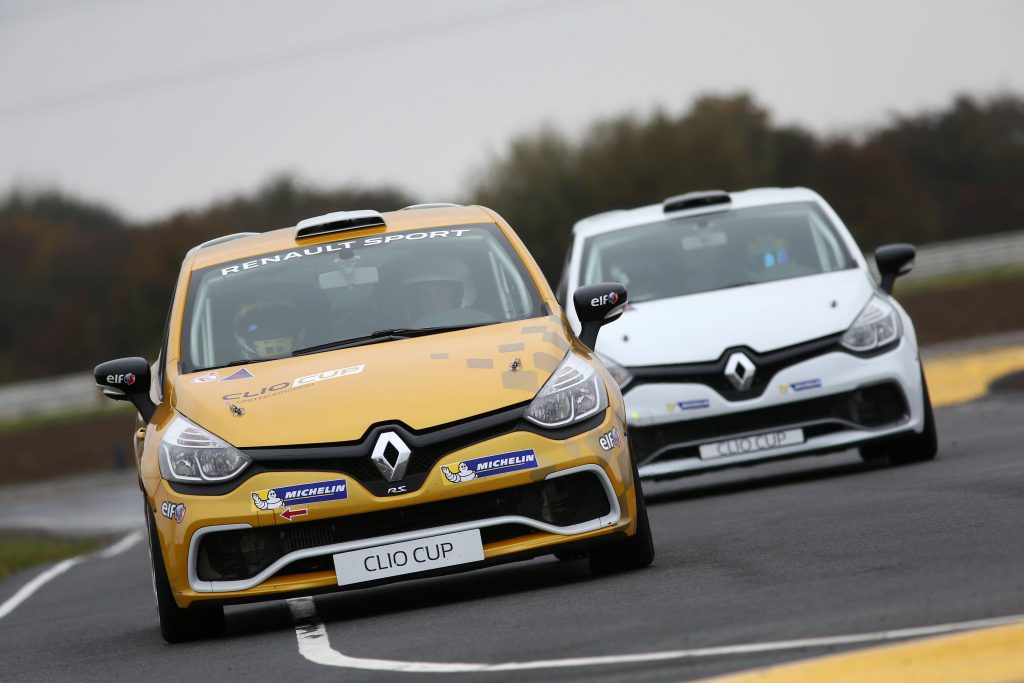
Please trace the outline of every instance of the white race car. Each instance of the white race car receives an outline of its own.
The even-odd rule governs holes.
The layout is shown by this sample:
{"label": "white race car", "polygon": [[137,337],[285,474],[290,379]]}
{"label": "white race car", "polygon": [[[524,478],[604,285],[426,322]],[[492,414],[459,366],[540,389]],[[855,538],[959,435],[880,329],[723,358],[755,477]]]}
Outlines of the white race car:
{"label": "white race car", "polygon": [[880,247],[875,255],[882,282],[876,283],[854,239],[833,209],[815,192],[801,188],[768,188],[736,192],[696,192],[669,198],[660,204],[592,216],[576,223],[558,294],[576,330],[580,325],[567,301],[571,292],[587,284],[610,281],[625,283],[630,303],[613,331],[602,336],[596,349],[622,388],[626,403],[629,439],[644,479],[665,479],[700,471],[859,447],[861,456],[870,463],[903,463],[934,458],[937,448],[935,424],[911,319],[892,295],[894,279],[912,269],[915,250],[905,243]]}

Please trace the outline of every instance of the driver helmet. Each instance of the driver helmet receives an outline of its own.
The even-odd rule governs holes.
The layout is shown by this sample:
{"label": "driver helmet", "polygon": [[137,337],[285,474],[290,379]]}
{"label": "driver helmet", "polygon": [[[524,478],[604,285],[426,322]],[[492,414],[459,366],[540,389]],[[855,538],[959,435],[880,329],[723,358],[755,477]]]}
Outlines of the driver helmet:
{"label": "driver helmet", "polygon": [[772,234],[764,234],[756,236],[747,243],[747,268],[754,273],[770,270],[778,266],[785,265],[790,262],[790,255],[787,249],[785,240]]}
{"label": "driver helmet", "polygon": [[421,316],[442,310],[457,308],[470,308],[475,301],[476,293],[471,270],[462,259],[451,257],[443,257],[416,262],[411,265],[402,277],[402,283],[408,294],[409,299],[418,309],[417,313]]}
{"label": "driver helmet", "polygon": [[292,302],[282,299],[270,299],[249,303],[239,309],[234,318],[233,324],[236,341],[250,359],[260,360],[285,356],[300,348],[306,333],[306,327],[302,313]]}

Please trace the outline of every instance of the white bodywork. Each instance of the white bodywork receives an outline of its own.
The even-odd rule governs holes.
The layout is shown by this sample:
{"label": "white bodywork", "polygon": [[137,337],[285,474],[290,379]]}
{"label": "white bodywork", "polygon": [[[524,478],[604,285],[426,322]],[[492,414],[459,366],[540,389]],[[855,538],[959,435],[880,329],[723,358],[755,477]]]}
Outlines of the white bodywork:
{"label": "white bodywork", "polygon": [[[579,221],[574,228],[572,250],[567,263],[566,300],[580,284],[584,241],[595,235],[676,218],[743,208],[797,202],[815,202],[832,222],[857,267],[844,270],[630,304],[620,319],[600,332],[596,350],[626,368],[716,362],[727,349],[742,345],[762,354],[846,331],[873,296],[880,295],[896,308],[902,323],[902,337],[896,347],[868,358],[840,351],[824,353],[781,369],[759,397],[730,401],[706,384],[657,382],[626,386],[624,392],[629,426],[675,425],[681,422],[739,413],[850,391],[884,381],[897,381],[905,394],[909,415],[905,421],[879,429],[847,429],[809,438],[805,442],[752,455],[732,455],[705,461],[697,457],[658,460],[657,453],[639,453],[641,477],[660,477],[852,446],[864,440],[924,429],[924,406],[917,343],[911,319],[897,302],[878,290],[857,244],[837,214],[818,194],[804,188],[769,188],[730,193],[731,203],[665,214],[661,204],[604,214]],[[563,302],[575,330],[579,331],[579,323],[571,303]],[[791,385],[809,383],[813,388],[794,392]],[[702,442],[685,442],[688,447]]]}

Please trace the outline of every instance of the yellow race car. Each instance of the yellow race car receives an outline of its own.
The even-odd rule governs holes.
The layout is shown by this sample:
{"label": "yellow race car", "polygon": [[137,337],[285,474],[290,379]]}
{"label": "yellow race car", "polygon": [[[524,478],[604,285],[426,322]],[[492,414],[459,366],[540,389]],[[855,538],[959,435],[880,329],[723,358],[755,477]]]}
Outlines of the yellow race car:
{"label": "yellow race car", "polygon": [[578,289],[573,302],[584,329],[577,338],[533,258],[503,218],[482,207],[423,205],[383,214],[373,211],[338,212],[302,221],[295,228],[222,237],[195,247],[185,256],[156,363],[130,357],[97,365],[95,378],[105,396],[132,402],[140,413],[135,452],[143,494],[162,636],[171,643],[223,631],[223,605],[388,583],[554,553],[562,559],[587,557],[594,573],[646,567],[654,557],[651,533],[628,442],[621,392],[592,351],[600,326],[620,316],[627,300],[624,286],[611,282]]}

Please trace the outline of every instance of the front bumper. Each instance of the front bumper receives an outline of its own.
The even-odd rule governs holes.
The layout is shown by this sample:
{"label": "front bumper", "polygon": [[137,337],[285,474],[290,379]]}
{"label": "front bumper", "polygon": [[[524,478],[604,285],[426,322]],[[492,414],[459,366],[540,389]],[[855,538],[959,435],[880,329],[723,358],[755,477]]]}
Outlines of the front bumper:
{"label": "front bumper", "polygon": [[[770,460],[842,450],[864,442],[908,432],[920,432],[925,421],[920,366],[916,346],[905,338],[893,349],[878,356],[865,358],[834,350],[789,366],[777,372],[761,395],[748,400],[729,401],[704,384],[651,383],[638,385],[625,394],[631,444],[643,479],[659,479]],[[699,445],[768,432],[802,428],[806,439],[803,443],[757,452],[702,459],[699,454]]]}
{"label": "front bumper", "polygon": [[[284,517],[287,507],[270,510],[253,510],[252,492],[336,480],[344,476],[331,471],[261,472],[224,495],[182,495],[161,479],[150,495],[171,587],[181,608],[197,601],[242,602],[295,593],[339,589],[331,557],[337,553],[471,529],[481,529],[486,563],[552,552],[568,544],[634,531],[635,491],[628,445],[624,439],[606,451],[609,440],[601,441],[613,428],[625,431],[619,415],[608,409],[602,422],[591,430],[563,440],[553,439],[532,432],[516,431],[477,443],[440,458],[419,489],[409,493],[380,497],[350,477],[345,498],[303,505],[301,517]],[[487,456],[533,450],[537,466],[492,476],[453,483],[441,473],[440,466]],[[572,493],[574,485],[577,492],[589,491],[582,507],[567,499],[558,508],[556,489]],[[164,503],[185,506],[181,522],[160,513]],[[261,554],[267,560],[241,566],[237,560]]]}

